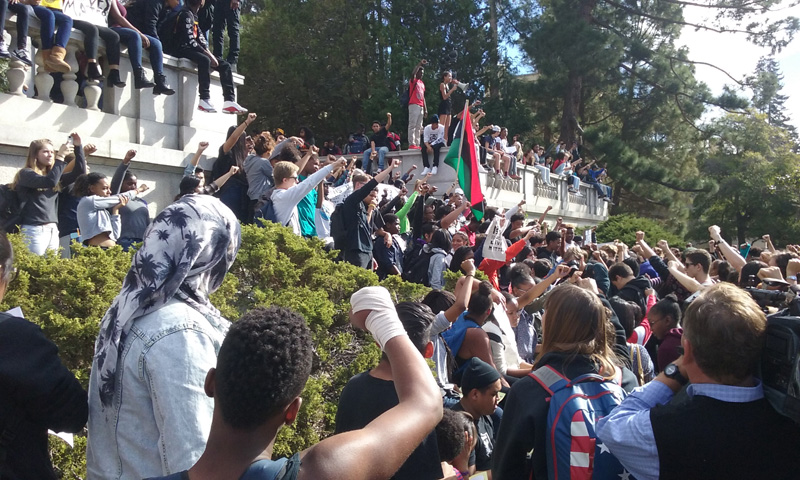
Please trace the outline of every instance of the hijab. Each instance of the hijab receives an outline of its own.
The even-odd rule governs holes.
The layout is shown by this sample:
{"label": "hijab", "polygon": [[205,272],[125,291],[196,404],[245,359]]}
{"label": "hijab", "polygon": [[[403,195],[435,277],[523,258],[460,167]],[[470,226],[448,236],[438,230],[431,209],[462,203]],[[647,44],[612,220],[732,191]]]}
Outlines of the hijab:
{"label": "hijab", "polygon": [[203,314],[215,326],[223,320],[219,312],[209,301],[209,295],[218,289],[235,259],[241,240],[240,224],[231,210],[213,196],[192,194],[183,197],[163,210],[146,230],[142,246],[134,255],[131,266],[123,282],[122,289],[101,321],[100,332],[95,347],[96,366],[98,370],[101,402],[107,406],[111,405],[114,390],[117,364],[126,337],[136,319],[158,310],[175,297]]}

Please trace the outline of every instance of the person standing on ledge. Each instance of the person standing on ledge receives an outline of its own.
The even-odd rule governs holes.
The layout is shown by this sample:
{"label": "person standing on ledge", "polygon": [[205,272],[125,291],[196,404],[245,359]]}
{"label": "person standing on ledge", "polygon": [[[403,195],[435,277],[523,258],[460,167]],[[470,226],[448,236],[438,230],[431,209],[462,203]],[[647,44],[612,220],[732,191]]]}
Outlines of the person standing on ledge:
{"label": "person standing on ledge", "polygon": [[427,64],[427,60],[422,59],[413,71],[409,86],[410,90],[409,95],[409,118],[408,133],[409,149],[420,149],[420,139],[423,128],[423,120],[427,113],[427,107],[425,99],[425,85],[422,79],[424,72],[423,66]]}

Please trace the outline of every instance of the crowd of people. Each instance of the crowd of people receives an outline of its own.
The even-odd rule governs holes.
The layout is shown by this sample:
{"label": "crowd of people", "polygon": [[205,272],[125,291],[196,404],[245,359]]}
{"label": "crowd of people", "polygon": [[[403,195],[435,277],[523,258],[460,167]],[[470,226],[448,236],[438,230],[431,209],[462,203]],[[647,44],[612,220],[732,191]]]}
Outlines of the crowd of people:
{"label": "crowd of people", "polygon": [[[87,468],[90,479],[351,478],[460,479],[482,472],[494,479],[543,478],[564,475],[604,478],[794,478],[800,463],[793,451],[800,446],[800,426],[776,412],[764,396],[758,369],[765,341],[766,316],[744,287],[781,290],[797,283],[800,261],[797,245],[778,251],[765,235],[767,249],[742,251],[725,242],[718,226],[710,227],[709,249],[676,249],[661,240],[652,248],[641,231],[630,246],[617,241],[600,245],[559,221],[542,237],[542,219],[526,223],[522,213],[486,211],[491,220],[469,219],[463,228],[451,230],[458,216],[422,223],[420,239],[411,227],[409,241],[430,257],[428,271],[453,270],[457,279],[451,290],[438,282],[421,301],[395,304],[385,287],[366,287],[351,295],[352,326],[369,331],[383,352],[380,362],[349,380],[340,396],[333,435],[290,458],[272,459],[272,446],[280,427],[296,420],[312,364],[313,344],[303,317],[288,309],[275,307],[252,310],[232,326],[209,301],[235,259],[241,242],[240,224],[233,211],[211,195],[196,191],[180,196],[148,225],[120,291],[101,321],[87,393],[60,362],[55,346],[31,323],[6,313],[0,316],[0,351],[6,360],[0,363],[3,408],[0,412],[4,433],[3,478],[54,478],[47,452],[46,429],[79,431],[88,420]],[[88,244],[102,247],[119,232],[111,218],[135,202],[142,189],[122,163],[110,185],[103,176],[78,174],[71,189],[79,191],[78,212],[112,232],[95,230]],[[277,204],[296,204],[298,166],[281,160],[274,168]],[[0,234],[0,298],[14,276],[13,253],[5,236]],[[375,244],[387,246],[404,241],[396,214],[386,214],[385,233]],[[361,208],[378,180],[364,178],[364,184],[344,200]],[[312,184],[345,163],[336,161],[309,175]],[[47,145],[37,160],[70,154],[67,145],[55,153]],[[107,201],[120,178],[127,193]],[[396,263],[382,274],[399,275],[408,270]],[[301,230],[295,205],[287,223]],[[63,178],[64,162],[59,157],[51,167]],[[19,184],[33,185],[24,173]],[[353,252],[346,260],[363,260]],[[463,202],[452,212],[464,213]],[[475,278],[480,269],[488,280]]]}
{"label": "crowd of people", "polygon": [[[9,11],[16,15],[17,46],[11,51],[0,34],[0,58],[13,58],[30,67],[32,63],[28,51],[28,21],[34,14],[40,23],[40,46],[45,70],[53,74],[71,73],[72,67],[65,60],[67,44],[73,28],[82,32],[84,40],[79,58],[79,81],[104,81],[107,87],[125,88],[126,83],[120,74],[121,45],[126,45],[133,75],[134,89],[152,88],[153,95],[172,95],[176,92],[168,85],[163,69],[163,54],[193,61],[198,67],[199,99],[198,110],[205,112],[217,112],[210,98],[210,70],[219,72],[224,101],[222,112],[232,114],[243,114],[248,111],[237,103],[232,73],[236,71],[239,52],[239,1],[235,0],[228,3],[200,0],[135,0],[124,3],[119,0],[104,0],[89,8],[81,7],[74,19],[67,12],[66,3],[61,0],[0,0],[0,33]],[[143,49],[147,50],[154,77],[149,79],[142,65]],[[105,75],[100,65],[99,44],[102,38],[104,45],[104,54],[108,67]],[[226,24],[229,41],[227,60],[223,59],[224,31]],[[209,34],[213,40],[213,47],[209,48]]]}
{"label": "crowd of people", "polygon": [[[241,124],[231,127],[211,170],[198,168],[208,143],[202,142],[186,166],[175,200],[151,220],[144,194],[148,189],[131,170],[137,152],[127,152],[111,179],[89,170],[86,158],[97,150],[75,133],[57,149],[49,140],[34,141],[10,188],[18,203],[2,227],[18,225],[26,245],[36,255],[78,241],[89,249],[120,246],[137,250],[119,293],[101,321],[87,393],[58,359],[56,348],[37,327],[10,314],[0,314],[0,359],[0,387],[0,423],[0,465],[0,478],[55,478],[48,461],[46,430],[80,431],[88,421],[87,469],[89,479],[352,478],[460,479],[482,472],[494,480],[564,476],[610,478],[794,478],[799,467],[800,427],[775,411],[765,398],[758,368],[765,342],[766,317],[747,289],[786,290],[798,284],[800,246],[778,250],[765,234],[765,249],[729,246],[718,226],[710,226],[708,248],[675,248],[662,239],[652,246],[640,231],[631,246],[618,241],[598,244],[593,229],[581,236],[560,217],[527,219],[522,202],[508,210],[472,205],[455,184],[443,195],[427,182],[438,167],[435,144],[448,143],[439,117],[419,139],[434,159],[415,180],[415,168],[399,172],[399,160],[387,156],[391,118],[372,124],[373,136],[360,159],[321,153],[308,127],[288,138],[283,131],[247,133],[257,116],[251,112]],[[377,364],[350,379],[338,400],[334,434],[291,458],[272,459],[272,446],[281,427],[296,420],[313,360],[313,343],[303,317],[288,309],[275,307],[252,310],[232,326],[209,301],[238,255],[242,224],[268,221],[287,226],[298,236],[319,238],[340,253],[340,261],[432,287],[423,300],[395,304],[385,287],[368,287],[352,294],[350,318],[354,327],[368,331],[384,352]],[[513,176],[518,157],[507,150],[507,129],[489,127],[491,137],[506,141],[486,159],[486,166]],[[0,299],[14,276],[13,253],[6,237],[0,234]],[[552,167],[557,174],[576,167],[579,148],[559,144]],[[537,146],[523,159],[548,169],[545,152]],[[483,112],[475,111],[471,122],[476,131]],[[590,161],[577,171],[601,171]],[[595,174],[597,190],[611,197]],[[443,95],[453,77],[443,76]]]}

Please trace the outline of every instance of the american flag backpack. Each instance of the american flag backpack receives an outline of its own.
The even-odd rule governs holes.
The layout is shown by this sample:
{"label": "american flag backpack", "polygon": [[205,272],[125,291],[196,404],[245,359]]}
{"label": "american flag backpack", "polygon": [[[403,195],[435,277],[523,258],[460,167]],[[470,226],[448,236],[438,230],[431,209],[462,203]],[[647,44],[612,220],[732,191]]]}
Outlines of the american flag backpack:
{"label": "american flag backpack", "polygon": [[608,414],[621,403],[626,394],[619,385],[596,374],[585,374],[571,380],[550,366],[543,366],[529,375],[549,393],[548,403],[546,455],[548,463],[548,479],[553,480],[586,480],[593,479],[634,480],[634,478],[596,437],[595,426],[597,421]]}

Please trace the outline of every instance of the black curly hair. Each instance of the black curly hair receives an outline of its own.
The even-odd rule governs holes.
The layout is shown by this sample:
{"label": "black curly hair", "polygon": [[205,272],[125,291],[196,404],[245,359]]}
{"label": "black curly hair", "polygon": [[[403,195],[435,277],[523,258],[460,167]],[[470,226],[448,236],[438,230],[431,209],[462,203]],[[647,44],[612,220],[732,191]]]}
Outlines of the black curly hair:
{"label": "black curly hair", "polygon": [[291,310],[282,307],[257,308],[247,313],[238,321],[232,325],[220,349],[217,362],[215,396],[225,422],[235,429],[254,430],[294,400],[302,391],[311,372],[312,364],[312,344],[310,332],[303,317]]}
{"label": "black curly hair", "polygon": [[435,429],[440,460],[447,462],[453,461],[463,450],[466,445],[465,431],[470,431],[474,436],[475,432],[473,421],[471,416],[465,412],[455,411],[445,408],[443,412],[442,420],[438,424]]}

